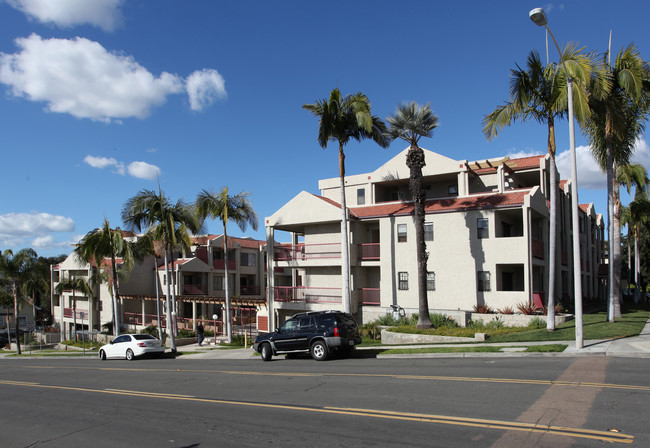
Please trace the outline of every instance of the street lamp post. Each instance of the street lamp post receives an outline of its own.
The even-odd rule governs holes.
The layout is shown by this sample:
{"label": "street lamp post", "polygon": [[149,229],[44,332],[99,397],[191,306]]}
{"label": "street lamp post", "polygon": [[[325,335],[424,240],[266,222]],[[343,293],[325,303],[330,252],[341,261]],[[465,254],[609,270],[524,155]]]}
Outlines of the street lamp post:
{"label": "street lamp post", "polygon": [[[576,153],[575,146],[575,135],[572,80],[568,73],[563,55],[555,38],[548,25],[548,21],[545,13],[542,8],[536,8],[530,11],[529,16],[532,21],[539,26],[543,26],[547,30],[556,46],[565,74],[567,82],[568,110],[572,178],[571,187],[572,201],[573,247],[574,289],[576,349],[582,349],[584,346],[583,335],[583,316],[582,303],[581,270],[580,244],[579,225],[578,198]],[[550,290],[549,294],[554,293]]]}

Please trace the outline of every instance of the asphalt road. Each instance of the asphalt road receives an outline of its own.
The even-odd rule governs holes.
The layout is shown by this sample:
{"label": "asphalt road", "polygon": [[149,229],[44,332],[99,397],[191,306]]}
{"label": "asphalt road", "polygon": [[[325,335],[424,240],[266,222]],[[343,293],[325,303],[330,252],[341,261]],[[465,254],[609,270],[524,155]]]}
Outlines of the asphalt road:
{"label": "asphalt road", "polygon": [[650,360],[602,357],[558,358],[394,359],[353,359],[316,362],[308,358],[287,360],[280,357],[266,364],[259,360],[170,360],[102,361],[87,359],[0,359],[0,392],[2,407],[0,447],[269,447],[553,447],[650,446],[650,434],[646,414],[650,397]]}

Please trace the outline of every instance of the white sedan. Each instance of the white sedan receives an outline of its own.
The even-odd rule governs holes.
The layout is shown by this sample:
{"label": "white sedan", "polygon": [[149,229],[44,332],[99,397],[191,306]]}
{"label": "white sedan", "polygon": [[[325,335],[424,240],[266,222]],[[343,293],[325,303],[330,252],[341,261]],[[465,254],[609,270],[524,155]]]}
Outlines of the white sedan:
{"label": "white sedan", "polygon": [[165,349],[162,345],[160,340],[148,334],[125,334],[119,336],[109,343],[101,347],[99,351],[99,359],[104,360],[111,358],[115,358],[131,360],[138,356],[151,354],[156,356],[160,356],[164,353]]}

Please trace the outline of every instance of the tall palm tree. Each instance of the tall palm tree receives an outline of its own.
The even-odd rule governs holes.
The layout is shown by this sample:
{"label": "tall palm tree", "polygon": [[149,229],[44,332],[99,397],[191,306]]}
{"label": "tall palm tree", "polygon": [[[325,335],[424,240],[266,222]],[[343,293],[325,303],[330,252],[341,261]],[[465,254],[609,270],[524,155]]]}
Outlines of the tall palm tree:
{"label": "tall palm tree", "polygon": [[610,61],[610,50],[605,55],[606,59],[604,75],[607,81],[604,88],[597,86],[591,89],[589,104],[592,112],[586,126],[583,130],[589,139],[594,157],[607,174],[609,242],[609,283],[608,320],[613,321],[620,316],[620,274],[621,270],[620,249],[620,219],[621,215],[619,191],[619,184],[616,179],[617,166],[628,164],[633,151],[635,140],[644,130],[644,122],[650,110],[650,77],[647,63],[642,59],[636,47],[630,45],[618,52],[614,65]]}
{"label": "tall palm tree", "polygon": [[[549,256],[548,294],[547,303],[547,330],[551,331],[555,329],[555,281],[557,241],[557,202],[558,184],[556,162],[555,119],[563,118],[567,113],[568,96],[566,75],[561,64],[552,63],[544,66],[537,51],[531,51],[528,57],[526,67],[511,70],[510,89],[510,99],[485,117],[483,121],[485,137],[489,140],[495,137],[504,126],[509,126],[518,120],[525,121],[532,119],[547,126],[548,130],[547,148],[550,160],[550,179]],[[589,111],[586,90],[595,67],[592,56],[582,53],[582,49],[571,43],[564,48],[562,56],[569,74],[573,80],[573,89],[574,111],[577,120],[582,124],[589,115]]]}
{"label": "tall palm tree", "polygon": [[226,321],[228,342],[232,342],[232,331],[230,315],[230,306],[228,276],[228,248],[227,225],[229,221],[235,222],[243,233],[249,224],[256,231],[258,227],[258,219],[249,199],[250,192],[241,192],[233,196],[228,195],[228,187],[224,187],[217,193],[211,190],[204,189],[197,196],[195,203],[197,214],[201,220],[208,217],[215,219],[219,219],[223,225],[224,235],[223,244],[225,267],[225,289],[226,307],[224,319]]}
{"label": "tall palm tree", "polygon": [[[160,189],[156,192],[152,190],[143,189],[128,200],[123,207],[121,215],[126,226],[139,232],[146,231],[154,241],[161,241],[163,246],[166,280],[166,311],[167,329],[171,328],[172,318],[171,312],[172,308],[170,288],[173,279],[170,275],[169,261],[172,256],[173,249],[178,245],[180,239],[188,238],[191,232],[196,233],[202,229],[201,224],[197,218],[192,207],[180,199],[173,205]],[[171,352],[176,352],[176,348],[174,331],[170,331]]]}
{"label": "tall palm tree", "polygon": [[339,145],[339,167],[341,206],[341,240],[342,262],[342,300],[345,312],[350,312],[351,308],[350,287],[350,269],[346,199],[345,190],[345,159],[344,146],[352,139],[359,141],[370,138],[383,148],[387,148],[390,142],[386,135],[386,127],[382,120],[371,113],[371,106],[367,96],[360,92],[350,95],[342,96],[338,88],[331,90],[329,100],[325,99],[318,100],[313,104],[303,104],[303,108],[319,118],[318,143],[324,150],[330,141],[337,141]]}
{"label": "tall palm tree", "polygon": [[88,297],[90,305],[93,294],[93,288],[90,282],[84,278],[73,275],[62,279],[57,285],[55,291],[60,297],[64,291],[72,290],[73,296],[73,300],[72,305],[73,311],[74,341],[78,340],[77,334],[76,309],[76,293],[79,292]]}
{"label": "tall palm tree", "polygon": [[417,263],[418,261],[418,293],[419,301],[418,328],[430,328],[432,324],[430,319],[426,283],[428,255],[424,238],[424,219],[425,195],[422,186],[422,168],[426,165],[424,151],[417,145],[422,137],[432,137],[433,131],[438,125],[438,116],[432,112],[429,103],[424,106],[419,106],[415,101],[409,104],[399,105],[395,114],[386,119],[389,126],[388,135],[393,139],[401,138],[409,144],[409,149],[406,156],[406,163],[410,170],[409,187],[414,205]]}
{"label": "tall palm tree", "polygon": [[6,288],[2,293],[5,304],[7,299],[13,300],[14,312],[14,321],[17,345],[17,354],[21,354],[20,340],[19,336],[19,317],[20,301],[23,297],[22,286],[25,282],[33,273],[38,258],[36,253],[32,248],[23,249],[15,253],[10,249],[5,250],[0,256],[0,279]]}
{"label": "tall palm tree", "polygon": [[[642,282],[641,275],[641,256],[639,246],[640,235],[642,230],[642,226],[647,226],[650,221],[650,202],[647,198],[647,196],[638,196],[629,205],[630,218],[628,226],[631,226],[633,231],[635,260],[634,268],[635,278],[634,278],[636,286],[635,291],[635,304],[640,301],[642,292],[641,287]],[[631,265],[629,270],[632,270]]]}
{"label": "tall palm tree", "polygon": [[109,259],[108,272],[109,289],[112,297],[113,332],[117,336],[120,330],[120,324],[118,304],[120,300],[119,289],[117,259],[122,259],[122,272],[127,273],[132,269],[135,260],[133,244],[123,238],[122,232],[119,227],[111,228],[108,219],[104,219],[103,226],[87,233],[79,243],[74,251],[80,259],[87,263],[91,263],[99,271],[105,267],[104,259]]}

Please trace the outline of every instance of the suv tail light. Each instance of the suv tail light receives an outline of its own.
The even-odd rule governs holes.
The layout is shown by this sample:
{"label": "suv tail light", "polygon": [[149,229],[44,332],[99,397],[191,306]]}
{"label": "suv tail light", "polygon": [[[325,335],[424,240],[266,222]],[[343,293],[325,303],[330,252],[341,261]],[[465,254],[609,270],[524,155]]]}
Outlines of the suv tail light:
{"label": "suv tail light", "polygon": [[334,336],[336,337],[340,337],[340,335],[338,327],[336,327],[338,326],[334,327]]}

